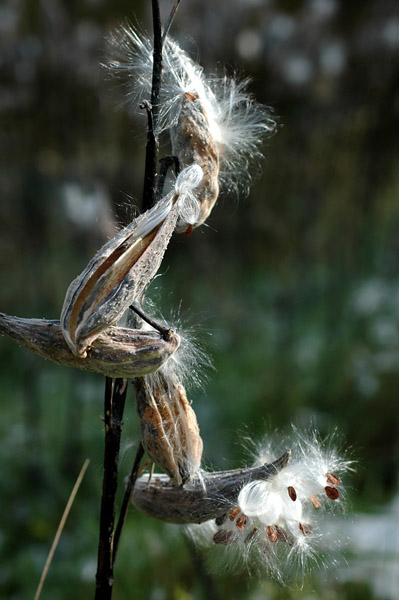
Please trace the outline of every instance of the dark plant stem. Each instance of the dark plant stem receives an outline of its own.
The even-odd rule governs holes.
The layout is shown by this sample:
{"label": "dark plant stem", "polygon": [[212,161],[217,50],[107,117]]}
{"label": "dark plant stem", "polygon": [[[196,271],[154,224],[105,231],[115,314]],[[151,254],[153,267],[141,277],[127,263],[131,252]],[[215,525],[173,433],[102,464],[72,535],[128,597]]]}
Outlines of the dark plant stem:
{"label": "dark plant stem", "polygon": [[140,442],[132,469],[127,481],[125,493],[123,500],[117,525],[115,531],[113,549],[113,566],[115,562],[121,534],[127,515],[131,493],[139,473],[140,463],[144,455],[144,449],[141,442]]}
{"label": "dark plant stem", "polygon": [[123,414],[127,389],[127,379],[114,379],[107,377],[105,387],[104,410],[105,440],[103,486],[101,506],[99,541],[95,600],[110,600],[112,596],[113,580],[113,537],[117,484],[120,441],[123,424]]}
{"label": "dark plant stem", "polygon": [[144,312],[138,305],[133,304],[128,307],[139,316],[143,321],[147,323],[156,330],[160,333],[165,341],[170,341],[173,335],[173,330],[167,327],[165,327],[144,313]]}
{"label": "dark plant stem", "polygon": [[[122,528],[126,518],[131,490],[137,477],[140,462],[144,452],[141,444],[139,446],[125,496],[114,537],[115,508],[117,484],[119,451],[123,414],[127,388],[127,379],[111,379],[107,377],[105,388],[105,438],[103,486],[100,522],[100,537],[99,542],[95,600],[110,600],[112,596],[113,580],[113,568]],[[147,110],[148,120],[148,127],[142,209],[142,213],[153,206],[156,196],[156,178],[158,150],[157,130],[162,70],[162,30],[160,17],[159,0],[152,0],[154,44],[151,101],[143,103],[143,108]],[[169,28],[180,1],[178,0],[173,7],[167,26]]]}
{"label": "dark plant stem", "polygon": [[162,35],[162,44],[164,44],[166,38],[175,15],[178,9],[181,0],[176,0],[169,16],[166,22]]}
{"label": "dark plant stem", "polygon": [[148,210],[155,203],[156,185],[156,178],[158,147],[157,130],[162,70],[162,30],[160,16],[159,4],[158,0],[152,0],[153,28],[154,43],[152,85],[151,97],[152,127],[149,127],[147,135],[146,154],[142,211]]}
{"label": "dark plant stem", "polygon": [[158,179],[157,192],[157,199],[160,199],[163,193],[164,186],[167,174],[170,167],[174,166],[174,170],[176,177],[180,172],[180,165],[178,157],[170,155],[160,158],[160,170]]}

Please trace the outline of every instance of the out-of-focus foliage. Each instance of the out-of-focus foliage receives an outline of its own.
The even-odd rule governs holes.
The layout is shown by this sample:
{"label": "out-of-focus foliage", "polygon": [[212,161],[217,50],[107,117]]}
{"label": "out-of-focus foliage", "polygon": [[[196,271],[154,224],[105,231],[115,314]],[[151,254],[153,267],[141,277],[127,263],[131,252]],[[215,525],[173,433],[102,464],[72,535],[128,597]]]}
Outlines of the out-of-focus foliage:
{"label": "out-of-focus foliage", "polygon": [[[265,165],[248,199],[221,198],[208,223],[189,238],[175,237],[151,293],[162,314],[170,315],[181,302],[182,319],[201,331],[216,366],[202,390],[192,392],[208,463],[224,469],[243,462],[242,437],[255,440],[276,427],[313,424],[323,435],[336,427],[360,464],[353,479],[352,507],[369,511],[378,503],[388,503],[397,490],[399,354],[398,327],[399,291],[399,218],[396,92],[398,80],[399,20],[394,1],[279,0],[183,0],[171,33],[210,70],[233,69],[253,77],[252,90],[258,100],[273,107],[279,119],[279,131],[267,144]],[[0,6],[0,158],[2,295],[1,310],[18,316],[58,318],[67,287],[118,223],[126,222],[134,212],[132,198],[141,199],[146,118],[134,120],[116,106],[122,94],[98,64],[105,60],[105,35],[124,18],[138,18],[150,29],[149,2],[48,0],[19,2],[6,1]],[[0,597],[15,600],[33,596],[56,527],[84,457],[91,457],[91,466],[76,500],[49,573],[43,597],[64,600],[90,597],[93,592],[102,472],[103,433],[102,428],[103,377],[54,366],[1,339],[0,554]],[[306,583],[302,592],[282,590],[269,582],[247,581],[244,575],[209,578],[176,528],[143,517],[130,511],[116,570],[115,599],[139,598],[187,600],[201,598],[375,598],[364,571],[353,569],[344,584],[341,570]],[[121,474],[130,471],[138,432],[132,393],[126,409]],[[390,597],[389,576],[377,591],[378,597]],[[167,16],[171,2],[161,2],[162,14]],[[357,558],[348,553],[350,568]]]}

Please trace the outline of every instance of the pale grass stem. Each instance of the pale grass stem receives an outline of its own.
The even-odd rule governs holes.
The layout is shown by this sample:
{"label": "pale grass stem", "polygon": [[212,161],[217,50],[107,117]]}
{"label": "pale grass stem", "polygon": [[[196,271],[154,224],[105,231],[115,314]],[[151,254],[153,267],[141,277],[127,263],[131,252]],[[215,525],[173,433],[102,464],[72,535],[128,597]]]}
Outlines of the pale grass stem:
{"label": "pale grass stem", "polygon": [[73,488],[58,527],[51,547],[45,564],[41,576],[34,598],[34,600],[39,600],[44,583],[58,543],[73,503],[91,459],[86,459],[84,462]]}

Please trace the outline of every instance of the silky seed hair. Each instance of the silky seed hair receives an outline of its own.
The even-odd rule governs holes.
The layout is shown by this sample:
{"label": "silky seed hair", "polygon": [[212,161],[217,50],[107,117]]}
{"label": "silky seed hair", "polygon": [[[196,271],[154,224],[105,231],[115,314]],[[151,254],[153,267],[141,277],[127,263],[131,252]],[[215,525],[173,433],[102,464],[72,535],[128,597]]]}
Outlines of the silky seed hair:
{"label": "silky seed hair", "polygon": [[[163,49],[163,67],[161,93],[159,109],[158,133],[172,130],[178,123],[183,98],[191,98],[199,101],[208,121],[210,134],[217,145],[220,158],[219,179],[227,191],[236,190],[248,192],[251,179],[248,169],[250,164],[262,158],[261,147],[264,139],[275,131],[276,123],[269,109],[257,103],[248,91],[249,80],[238,81],[230,77],[206,76],[202,68],[171,38],[167,36]],[[105,64],[111,75],[123,78],[126,92],[125,100],[135,113],[139,111],[140,102],[150,94],[152,77],[153,53],[152,42],[145,33],[136,31],[126,23],[109,36],[111,59]]]}
{"label": "silky seed hair", "polygon": [[345,479],[348,472],[354,469],[352,462],[342,455],[337,444],[337,436],[333,436],[322,442],[315,432],[303,433],[293,426],[291,435],[267,441],[258,447],[255,464],[260,465],[272,455],[278,454],[281,448],[286,446],[289,437],[292,456],[290,462],[273,477],[265,481],[252,481],[242,487],[235,506],[228,512],[227,518],[188,527],[188,532],[198,544],[212,550],[208,560],[211,568],[233,571],[245,569],[252,574],[272,576],[285,585],[292,575],[301,577],[316,566],[321,566],[327,556],[329,568],[335,560],[334,555],[342,543],[343,534],[336,528],[329,532],[327,543],[323,542],[325,531],[334,524],[329,515],[345,509]]}
{"label": "silky seed hair", "polygon": [[[210,371],[215,368],[207,350],[208,345],[205,339],[205,331],[198,322],[191,325],[193,318],[188,315],[184,314],[181,304],[176,308],[171,310],[169,316],[162,315],[157,307],[157,302],[153,298],[162,292],[160,288],[147,292],[143,309],[145,313],[164,327],[171,330],[178,335],[180,344],[178,349],[173,355],[173,359],[164,363],[160,372],[167,379],[177,379],[189,391],[198,388],[203,390],[208,379]],[[137,328],[137,318],[131,310],[125,314],[125,323],[132,328]],[[140,319],[140,326],[147,330],[153,330],[151,326]]]}

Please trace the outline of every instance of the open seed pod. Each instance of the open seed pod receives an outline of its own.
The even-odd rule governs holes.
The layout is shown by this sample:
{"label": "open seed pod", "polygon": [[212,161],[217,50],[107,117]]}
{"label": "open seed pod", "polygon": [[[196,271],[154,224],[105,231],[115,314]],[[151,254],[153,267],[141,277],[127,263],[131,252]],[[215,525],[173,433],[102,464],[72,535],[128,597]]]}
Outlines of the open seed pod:
{"label": "open seed pod", "polygon": [[[203,105],[197,94],[187,92],[182,96],[180,109],[177,123],[170,130],[170,134],[173,154],[177,156],[181,165],[196,163],[202,167],[203,177],[200,185],[197,190],[197,199],[200,205],[200,210],[196,221],[192,226],[197,227],[205,221],[210,213],[218,197],[219,191],[219,184],[218,180],[220,159],[219,152],[219,146],[212,136],[210,124]],[[189,224],[184,222],[184,219],[180,218],[177,224],[177,231],[186,231]]]}
{"label": "open seed pod", "polygon": [[155,375],[135,380],[137,410],[140,417],[142,441],[143,447],[151,459],[163,470],[167,473],[174,485],[181,486],[191,479],[198,471],[201,461],[203,445],[199,432],[196,416],[188,401],[184,387],[177,379],[175,375],[164,374],[161,371]]}
{"label": "open seed pod", "polygon": [[94,371],[110,377],[133,378],[149,374],[160,368],[180,346],[180,337],[171,331],[168,340],[157,331],[147,331],[116,327],[110,327],[99,335],[87,351],[85,357],[78,357],[72,353],[65,340],[59,321],[52,321],[40,319],[28,319],[13,317],[0,313],[0,334],[7,335],[21,345],[43,357],[63,365],[75,367],[83,370]]}
{"label": "open seed pod", "polygon": [[239,494],[244,485],[254,481],[271,479],[288,464],[291,454],[289,450],[272,463],[256,467],[208,473],[204,472],[195,476],[183,487],[177,487],[164,475],[153,474],[151,482],[148,475],[141,476],[136,482],[131,495],[131,501],[137,509],[147,515],[167,522],[181,524],[202,523],[211,519],[222,519],[231,508],[236,505]]}
{"label": "open seed pod", "polygon": [[82,273],[72,282],[67,291],[61,314],[60,322],[66,342],[76,356],[85,357],[88,349],[101,332],[117,322],[131,303],[138,299],[157,272],[181,211],[185,209],[184,204],[187,198],[193,201],[192,190],[197,187],[202,178],[201,168],[196,164],[182,171],[177,179],[173,190],[152,208],[137,218],[100,249]]}

